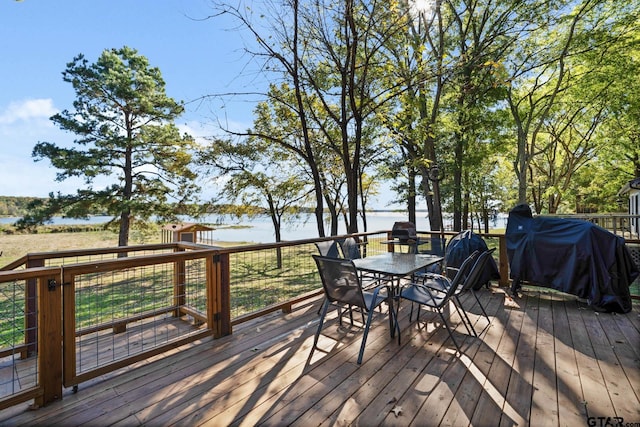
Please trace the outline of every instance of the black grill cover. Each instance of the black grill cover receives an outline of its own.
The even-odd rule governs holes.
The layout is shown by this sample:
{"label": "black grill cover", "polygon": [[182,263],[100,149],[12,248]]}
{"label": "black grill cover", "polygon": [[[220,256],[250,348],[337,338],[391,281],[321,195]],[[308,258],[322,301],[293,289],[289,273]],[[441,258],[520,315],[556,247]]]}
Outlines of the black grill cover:
{"label": "black grill cover", "polygon": [[[488,248],[484,240],[479,236],[470,230],[466,230],[458,234],[451,239],[447,245],[445,256],[447,267],[451,267],[458,268],[468,256],[470,256],[474,251],[478,250],[482,252],[487,250]],[[478,281],[474,286],[474,289],[479,289],[493,279],[500,279],[500,275],[494,258],[490,257],[481,276]]]}
{"label": "black grill cover", "polygon": [[596,225],[582,220],[540,216],[532,217],[531,211],[527,205],[519,205],[510,212],[506,232],[507,251],[514,292],[524,280],[535,285],[548,287],[586,299],[593,308],[600,311],[626,313],[631,310],[631,300],[629,286],[639,274],[623,239]]}

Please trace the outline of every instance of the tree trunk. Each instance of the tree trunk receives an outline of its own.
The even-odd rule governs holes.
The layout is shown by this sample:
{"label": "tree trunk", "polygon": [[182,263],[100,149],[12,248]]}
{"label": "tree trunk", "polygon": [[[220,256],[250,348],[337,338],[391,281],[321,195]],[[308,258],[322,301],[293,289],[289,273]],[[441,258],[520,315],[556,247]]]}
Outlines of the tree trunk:
{"label": "tree trunk", "polygon": [[409,168],[408,175],[408,197],[407,201],[408,217],[408,221],[413,223],[417,225],[416,218],[416,173],[413,168]]}
{"label": "tree trunk", "polygon": [[121,212],[120,219],[120,223],[118,239],[118,246],[128,246],[128,242],[130,225],[130,209],[125,211]]}
{"label": "tree trunk", "polygon": [[[122,206],[123,206],[120,217],[120,225],[118,241],[118,246],[128,246],[129,233],[130,229],[131,209],[128,204],[131,201],[133,192],[133,163],[132,159],[133,155],[133,149],[131,143],[128,143],[125,152],[124,179],[124,183],[122,199]],[[128,139],[131,140],[132,134],[130,119],[128,115],[125,118],[125,122],[127,127]]]}

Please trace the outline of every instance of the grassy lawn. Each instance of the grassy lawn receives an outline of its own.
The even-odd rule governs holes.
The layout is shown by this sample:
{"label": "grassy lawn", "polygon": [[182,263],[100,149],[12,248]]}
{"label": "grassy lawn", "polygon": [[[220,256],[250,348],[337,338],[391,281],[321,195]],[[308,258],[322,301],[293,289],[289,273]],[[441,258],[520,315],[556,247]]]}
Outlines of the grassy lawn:
{"label": "grassy lawn", "polygon": [[57,233],[21,234],[0,234],[0,251],[2,254],[0,257],[0,266],[4,266],[17,259],[29,253],[62,251],[66,250],[110,247],[117,246],[118,238],[118,234],[108,231],[93,231],[89,232]]}
{"label": "grassy lawn", "polygon": [[[8,234],[0,232],[0,267],[4,266],[29,253],[48,252],[82,249],[105,248],[118,246],[118,234],[110,231],[79,231],[74,232],[39,233],[31,234]],[[160,233],[158,232],[157,238],[147,236],[145,242],[130,236],[130,245],[161,243]],[[226,247],[247,244],[243,242],[224,242],[216,241],[214,245]]]}
{"label": "grassy lawn", "polygon": [[[78,328],[89,327],[163,308],[172,305],[174,288],[173,262],[149,266],[131,267],[120,271],[82,274],[75,277],[76,295],[75,314]],[[282,265],[277,267],[277,250],[269,249],[231,255],[231,292],[232,316],[239,316],[295,296],[321,286],[310,256],[315,250],[312,245],[301,245],[281,249]],[[0,268],[30,253],[51,252],[95,248],[117,247],[117,234],[109,231],[79,231],[74,232],[23,234],[10,234],[0,233]],[[8,282],[0,291],[0,349],[23,341],[24,317],[22,313],[24,306],[24,285]],[[185,272],[185,294],[186,304],[202,312],[206,311],[206,271],[204,260],[187,261]],[[215,241],[217,246],[235,246],[246,243]],[[148,238],[144,243],[160,243],[160,235],[153,242]],[[131,244],[141,244],[132,239]]]}

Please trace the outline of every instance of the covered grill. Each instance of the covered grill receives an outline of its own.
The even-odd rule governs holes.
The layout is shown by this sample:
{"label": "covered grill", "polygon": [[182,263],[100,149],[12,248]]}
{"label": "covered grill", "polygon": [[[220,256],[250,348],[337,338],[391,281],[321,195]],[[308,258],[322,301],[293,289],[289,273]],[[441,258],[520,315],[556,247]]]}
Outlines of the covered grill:
{"label": "covered grill", "polygon": [[416,228],[415,224],[411,222],[395,222],[393,226],[391,235],[392,239],[396,239],[402,242],[407,242],[410,240],[417,241],[417,237]]}
{"label": "covered grill", "polygon": [[526,205],[518,205],[510,212],[506,232],[507,251],[513,283],[512,289],[515,293],[523,282],[551,288],[588,300],[591,306],[596,310],[626,313],[631,310],[631,302],[629,286],[639,273],[625,244],[625,240],[594,224],[582,220],[540,216],[533,217],[530,208]]}

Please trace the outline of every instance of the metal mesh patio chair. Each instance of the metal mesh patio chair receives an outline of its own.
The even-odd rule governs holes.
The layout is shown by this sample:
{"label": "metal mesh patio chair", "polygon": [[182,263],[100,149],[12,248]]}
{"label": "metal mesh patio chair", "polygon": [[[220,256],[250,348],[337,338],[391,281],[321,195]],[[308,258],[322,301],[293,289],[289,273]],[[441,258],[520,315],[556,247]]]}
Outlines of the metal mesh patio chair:
{"label": "metal mesh patio chair", "polygon": [[[460,297],[464,292],[471,292],[488,322],[492,323],[479,299],[474,288],[477,288],[477,284],[482,278],[483,272],[489,258],[496,249],[492,249],[483,252],[475,251],[470,257],[476,258],[473,265],[466,276],[458,285],[453,295],[453,301],[457,308],[461,311],[475,336],[479,336],[469,319],[468,314],[461,302]],[[451,282],[444,276],[432,274],[425,277],[422,285],[439,292],[447,292],[449,286],[451,286]]]}
{"label": "metal mesh patio chair", "polygon": [[344,258],[349,260],[361,258],[360,245],[357,239],[353,237],[348,237],[339,241],[341,250]]}
{"label": "metal mesh patio chair", "polygon": [[317,265],[326,297],[322,309],[321,317],[315,337],[312,352],[315,350],[324,322],[329,307],[333,305],[338,308],[340,325],[341,323],[341,308],[346,305],[352,308],[361,310],[366,316],[362,340],[357,362],[361,364],[368,334],[375,308],[386,302],[388,307],[387,313],[389,318],[390,335],[393,339],[395,332],[394,328],[396,324],[392,298],[390,291],[387,287],[378,287],[370,291],[363,290],[361,281],[356,268],[351,260],[339,259],[312,255]]}
{"label": "metal mesh patio chair", "polygon": [[442,274],[444,270],[445,262],[446,245],[447,239],[443,236],[432,236],[428,239],[430,244],[428,249],[423,249],[419,250],[419,253],[435,255],[443,257],[443,260],[440,262],[428,267],[424,273],[429,273]]}
{"label": "metal mesh patio chair", "polygon": [[315,245],[320,255],[323,256],[335,258],[339,258],[340,256],[338,247],[338,243],[334,240],[328,240],[326,241],[315,242]]}
{"label": "metal mesh patio chair", "polygon": [[[315,245],[318,251],[320,256],[335,258],[340,258],[338,242],[334,240],[315,242]],[[322,304],[318,309],[317,313],[320,314],[322,308]],[[352,324],[353,322],[352,313],[350,313]]]}
{"label": "metal mesh patio chair", "polygon": [[[358,259],[362,257],[360,249],[361,244],[357,238],[351,237],[347,237],[347,238],[339,241],[340,247],[344,258],[349,260]],[[380,285],[383,278],[379,275],[359,271],[362,281],[364,289],[369,289]]]}
{"label": "metal mesh patio chair", "polygon": [[[444,309],[452,298],[459,287],[467,277],[475,260],[476,254],[472,254],[462,263],[455,276],[452,280],[444,276],[439,276],[439,280],[444,281],[447,285],[443,287],[444,291],[442,292],[429,287],[420,282],[406,285],[401,288],[399,295],[398,310],[400,306],[400,301],[405,300],[411,301],[412,303],[409,319],[412,319],[414,303],[418,305],[418,312],[416,318],[418,321],[420,314],[420,309],[422,305],[435,309],[439,315],[457,349],[462,352],[443,313]],[[468,319],[462,310],[462,313],[458,307],[454,302],[454,306],[458,312],[466,329],[470,334],[472,333],[467,324]]]}

